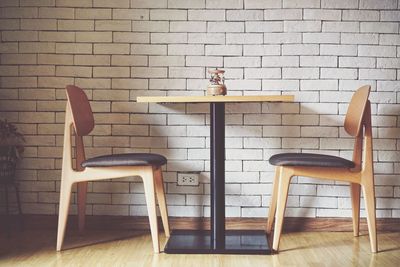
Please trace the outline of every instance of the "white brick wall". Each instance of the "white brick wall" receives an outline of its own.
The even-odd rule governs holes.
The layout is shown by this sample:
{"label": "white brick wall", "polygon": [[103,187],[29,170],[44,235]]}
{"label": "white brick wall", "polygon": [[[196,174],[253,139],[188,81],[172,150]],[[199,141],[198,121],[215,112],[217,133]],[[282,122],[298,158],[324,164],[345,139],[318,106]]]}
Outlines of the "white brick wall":
{"label": "white brick wall", "polygon": [[[235,217],[265,217],[269,204],[274,168],[266,162],[272,154],[284,151],[318,152],[350,158],[353,142],[344,132],[343,121],[349,99],[358,86],[370,83],[375,143],[374,159],[378,217],[400,217],[400,24],[399,0],[125,0],[40,1],[9,0],[0,2],[0,116],[16,123],[19,129],[25,133],[27,142],[24,158],[17,168],[24,213],[56,214],[58,206],[65,98],[64,85],[74,84],[85,88],[92,103],[97,125],[92,135],[85,139],[88,156],[124,152],[151,152],[164,154],[169,160],[164,173],[170,216],[209,216],[209,125],[208,104],[180,104],[162,105],[133,103],[138,95],[203,95],[207,84],[207,67],[225,68],[229,95],[294,94],[298,103],[229,104],[226,108],[226,169],[227,215]],[[351,217],[348,186],[340,183],[296,176],[290,189],[287,216],[323,217],[328,216]],[[143,186],[138,176],[121,180],[89,183],[88,214],[129,215],[146,215]],[[177,172],[194,171],[200,173],[200,185],[193,187],[176,186]],[[76,211],[75,195],[71,211]]]}

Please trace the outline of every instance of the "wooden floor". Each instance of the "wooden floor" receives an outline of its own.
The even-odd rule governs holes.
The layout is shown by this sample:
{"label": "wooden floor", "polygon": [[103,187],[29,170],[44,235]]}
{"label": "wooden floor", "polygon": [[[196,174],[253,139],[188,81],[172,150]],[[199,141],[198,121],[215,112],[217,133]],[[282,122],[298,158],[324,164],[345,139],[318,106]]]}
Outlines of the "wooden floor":
{"label": "wooden floor", "polygon": [[[366,234],[354,239],[351,232],[319,232],[283,233],[280,253],[272,256],[234,255],[170,255],[162,253],[157,255],[153,254],[150,235],[148,232],[116,231],[109,231],[89,230],[82,236],[74,232],[68,232],[65,242],[65,250],[59,253],[55,252],[56,238],[56,230],[27,230],[20,232],[13,230],[9,237],[2,235],[0,239],[0,266],[149,266],[153,267],[172,266],[177,267],[182,266],[186,267],[195,266],[224,266],[228,267],[243,266],[364,266],[400,266],[400,233],[379,233],[378,237],[380,253],[376,254],[371,254],[368,238]],[[162,248],[165,240],[162,234]]]}

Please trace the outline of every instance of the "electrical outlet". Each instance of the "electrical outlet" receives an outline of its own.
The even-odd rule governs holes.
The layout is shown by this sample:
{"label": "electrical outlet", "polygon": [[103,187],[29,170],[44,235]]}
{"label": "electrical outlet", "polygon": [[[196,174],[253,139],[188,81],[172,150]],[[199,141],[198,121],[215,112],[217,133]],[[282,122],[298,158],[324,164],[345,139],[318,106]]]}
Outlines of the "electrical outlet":
{"label": "electrical outlet", "polygon": [[183,186],[198,186],[199,184],[199,174],[197,173],[178,173],[178,185]]}

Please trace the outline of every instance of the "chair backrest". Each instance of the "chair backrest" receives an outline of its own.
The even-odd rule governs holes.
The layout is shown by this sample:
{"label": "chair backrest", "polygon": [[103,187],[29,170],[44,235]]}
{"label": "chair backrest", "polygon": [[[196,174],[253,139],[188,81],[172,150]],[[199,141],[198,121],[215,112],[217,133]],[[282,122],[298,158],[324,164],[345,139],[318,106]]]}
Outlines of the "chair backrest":
{"label": "chair backrest", "polygon": [[75,132],[78,136],[84,136],[89,134],[93,130],[94,126],[94,119],[90,104],[88,99],[84,91],[80,88],[76,86],[72,85],[67,85],[66,89],[68,101],[71,109],[73,121]]}
{"label": "chair backrest", "polygon": [[367,105],[370,91],[370,85],[366,85],[359,88],[353,95],[346,114],[344,125],[346,132],[352,136],[358,136],[362,129],[364,113]]}

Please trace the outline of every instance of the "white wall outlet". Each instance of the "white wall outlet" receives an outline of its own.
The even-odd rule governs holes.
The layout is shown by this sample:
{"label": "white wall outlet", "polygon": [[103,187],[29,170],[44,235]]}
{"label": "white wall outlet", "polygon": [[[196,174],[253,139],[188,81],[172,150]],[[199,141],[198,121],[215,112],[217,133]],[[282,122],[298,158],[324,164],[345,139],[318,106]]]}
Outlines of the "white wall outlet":
{"label": "white wall outlet", "polygon": [[178,180],[177,184],[181,186],[198,186],[199,184],[199,174],[197,173],[178,173]]}

